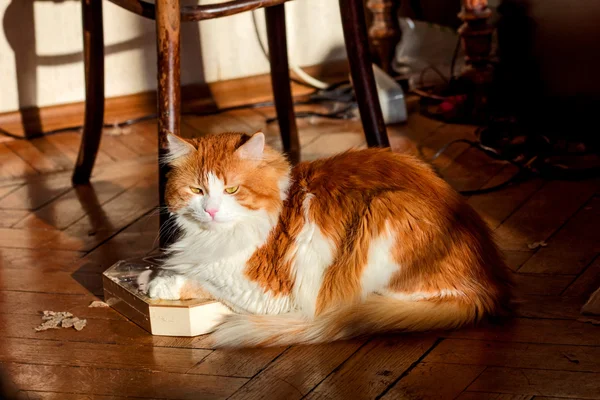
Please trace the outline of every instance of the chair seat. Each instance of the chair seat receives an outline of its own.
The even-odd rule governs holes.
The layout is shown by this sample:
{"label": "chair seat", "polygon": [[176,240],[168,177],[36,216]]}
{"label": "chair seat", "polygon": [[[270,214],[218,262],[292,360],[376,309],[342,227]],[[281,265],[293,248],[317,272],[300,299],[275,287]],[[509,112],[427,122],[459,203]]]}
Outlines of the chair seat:
{"label": "chair seat", "polygon": [[[232,0],[224,2],[206,5],[184,6],[181,7],[181,21],[186,22],[199,21],[218,18],[232,15],[265,7],[270,7],[284,3],[291,0]],[[150,19],[155,19],[155,5],[146,1],[140,0],[108,0],[113,3],[131,12]]]}

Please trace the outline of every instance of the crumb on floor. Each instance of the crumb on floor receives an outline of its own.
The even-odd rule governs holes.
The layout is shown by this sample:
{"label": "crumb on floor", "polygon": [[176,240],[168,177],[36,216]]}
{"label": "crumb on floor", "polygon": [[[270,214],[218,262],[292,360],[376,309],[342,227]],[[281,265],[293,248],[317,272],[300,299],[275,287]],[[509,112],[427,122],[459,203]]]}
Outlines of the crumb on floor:
{"label": "crumb on floor", "polygon": [[69,328],[73,328],[78,331],[82,330],[86,326],[87,322],[86,319],[82,320],[72,314],[67,312],[43,311],[42,320],[43,321],[41,325],[35,328],[36,332],[45,331],[51,329]]}
{"label": "crumb on floor", "polygon": [[102,301],[92,301],[89,305],[88,307],[93,308],[106,308],[110,306],[106,303]]}

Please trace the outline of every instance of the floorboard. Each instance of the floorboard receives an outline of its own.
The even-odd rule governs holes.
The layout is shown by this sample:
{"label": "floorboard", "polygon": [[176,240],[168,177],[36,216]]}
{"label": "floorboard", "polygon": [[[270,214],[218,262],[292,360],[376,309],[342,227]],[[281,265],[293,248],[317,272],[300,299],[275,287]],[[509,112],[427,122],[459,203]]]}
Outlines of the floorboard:
{"label": "floorboard", "polygon": [[[148,121],[120,129],[105,129],[91,185],[72,188],[70,178],[80,139],[79,132],[62,133],[29,141],[4,141],[0,146],[0,366],[20,391],[18,399],[225,399],[452,399],[465,400],[600,399],[600,327],[581,322],[580,308],[590,294],[600,286],[600,236],[595,234],[600,221],[599,180],[575,182],[528,180],[488,194],[471,196],[467,199],[496,234],[516,283],[516,315],[456,331],[375,337],[322,345],[243,350],[213,350],[208,335],[193,338],[152,336],[110,308],[89,308],[91,301],[102,300],[101,273],[118,260],[146,255],[157,248],[158,221],[156,121]],[[512,178],[515,168],[488,159],[485,155],[461,143],[449,148],[432,163],[435,169],[457,189],[492,187]],[[453,139],[473,139],[476,127],[441,123],[412,112],[407,123],[388,127],[392,148],[430,160],[439,149]],[[359,120],[298,119],[303,160],[311,160],[351,148],[366,147]],[[272,107],[231,111],[217,116],[183,116],[182,135],[192,137],[224,131],[265,132],[269,145],[281,149],[278,123],[265,121],[276,114]],[[81,332],[69,329],[34,332],[43,310],[68,311],[88,322]],[[216,84],[215,103],[233,105],[238,101],[235,83]],[[244,97],[256,91],[256,102],[268,99],[268,78],[243,84]],[[119,109],[107,109],[107,115],[123,119],[140,115],[140,105],[120,102]],[[547,245],[531,249],[532,242],[546,241]],[[298,112],[311,107],[299,106]]]}

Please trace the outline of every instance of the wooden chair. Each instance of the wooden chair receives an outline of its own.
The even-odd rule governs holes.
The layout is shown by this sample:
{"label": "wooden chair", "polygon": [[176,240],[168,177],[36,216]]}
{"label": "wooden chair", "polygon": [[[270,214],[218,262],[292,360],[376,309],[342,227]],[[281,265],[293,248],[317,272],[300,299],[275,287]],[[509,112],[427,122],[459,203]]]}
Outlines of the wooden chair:
{"label": "wooden chair", "polygon": [[[300,148],[292,99],[287,51],[284,3],[289,0],[234,0],[215,4],[180,7],[180,0],[156,0],[155,4],[139,0],[109,0],[114,3],[132,12],[156,21],[158,74],[158,133],[159,158],[167,150],[167,133],[180,134],[180,22],[192,22],[227,16],[260,8],[265,8],[272,83],[276,111],[284,150],[294,164],[300,159]],[[82,13],[84,37],[84,52],[86,99],[84,127],[80,149],[72,180],[75,185],[88,183],[99,147],[103,123],[104,105],[104,53],[102,15],[102,0],[82,0]],[[377,95],[369,51],[365,17],[362,0],[339,0],[346,47],[351,71],[351,75],[368,146],[388,147],[389,143]],[[160,202],[163,207],[166,166],[161,166],[159,177]],[[166,222],[167,214],[161,213],[161,225]],[[165,244],[161,237],[161,245]]]}

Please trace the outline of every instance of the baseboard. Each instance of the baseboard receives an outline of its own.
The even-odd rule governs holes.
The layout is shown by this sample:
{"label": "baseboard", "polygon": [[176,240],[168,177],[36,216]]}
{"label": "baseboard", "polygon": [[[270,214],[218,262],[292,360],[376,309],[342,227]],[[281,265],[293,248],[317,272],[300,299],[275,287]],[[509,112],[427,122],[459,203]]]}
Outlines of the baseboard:
{"label": "baseboard", "polygon": [[[261,75],[211,83],[189,85],[182,87],[182,107],[183,111],[191,110],[200,111],[233,106],[248,103],[267,101],[272,99],[269,74]],[[39,108],[35,107],[0,114],[0,128],[20,137],[25,137],[32,134],[83,124],[84,108],[84,102],[73,103]],[[156,112],[156,91],[151,91],[137,94],[105,99],[105,123],[113,123],[154,113]],[[348,78],[348,66],[346,60],[329,62],[314,66],[306,67],[305,71],[311,75],[323,80],[332,82]],[[294,96],[301,96],[310,93],[312,89],[292,83],[292,89]],[[14,140],[0,135],[0,142]]]}

